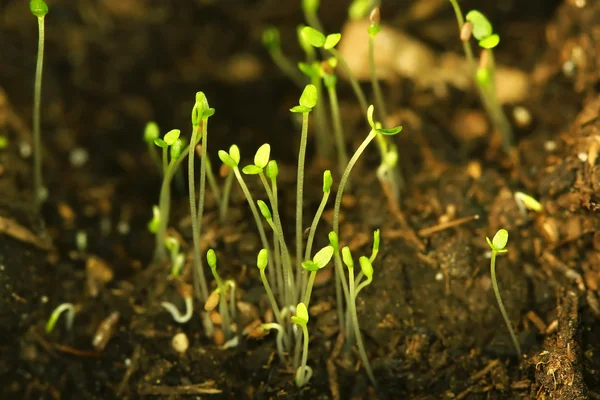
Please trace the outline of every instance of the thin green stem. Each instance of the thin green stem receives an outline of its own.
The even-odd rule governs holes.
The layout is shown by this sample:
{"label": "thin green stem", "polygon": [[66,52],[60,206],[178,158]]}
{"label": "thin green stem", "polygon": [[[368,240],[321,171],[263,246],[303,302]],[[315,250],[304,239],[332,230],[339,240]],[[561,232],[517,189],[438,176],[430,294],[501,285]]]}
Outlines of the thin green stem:
{"label": "thin green stem", "polygon": [[[308,260],[312,258],[311,257],[312,248],[317,227],[320,220],[323,212],[328,200],[330,192],[324,192],[321,201],[313,219],[309,232],[304,256],[304,260]],[[306,286],[306,274],[302,274],[301,289],[305,290]]]}
{"label": "thin green stem", "polygon": [[224,284],[217,271],[216,268],[211,268],[212,273],[217,283],[217,287],[219,288],[219,313],[222,318],[222,322],[223,332],[226,340],[233,338],[233,333],[231,329],[231,325],[229,312],[227,302],[227,288]]}
{"label": "thin green stem", "polygon": [[234,174],[231,170],[225,179],[222,200],[219,207],[219,218],[222,224],[226,217],[229,205],[230,199],[231,190],[234,178]]}
{"label": "thin green stem", "polygon": [[305,77],[301,74],[296,66],[285,56],[281,50],[276,49],[270,52],[271,57],[274,62],[281,71],[300,88],[304,87],[306,83]]}
{"label": "thin green stem", "polygon": [[[198,134],[198,126],[193,126],[191,140],[191,145],[188,146],[188,181],[189,193],[190,211],[192,230],[194,263],[193,284],[195,293],[199,300],[205,301],[208,297],[208,291],[204,275],[202,258],[200,248],[200,231],[199,222],[197,215],[195,192],[195,185],[194,152]],[[200,196],[204,195],[201,191]]]}
{"label": "thin green stem", "polygon": [[351,334],[351,332],[347,330],[345,321],[344,308],[344,304],[349,304],[350,296],[349,289],[347,286],[344,270],[341,257],[339,251],[335,251],[334,256],[335,275],[336,279],[335,285],[336,295],[336,299],[338,322],[340,328],[340,332],[344,332],[347,339]]}
{"label": "thin green stem", "polygon": [[307,307],[309,306],[312,290],[316,276],[317,271],[311,271],[309,277],[305,293],[303,302]]}
{"label": "thin green stem", "polygon": [[349,306],[352,322],[354,329],[354,334],[359,351],[364,367],[371,382],[374,387],[377,388],[377,383],[371,368],[362,339],[362,337],[359,326],[358,319],[355,303],[356,299],[354,277],[354,269],[349,267],[349,276],[350,298]]}
{"label": "thin green stem", "polygon": [[303,112],[302,128],[299,152],[297,172],[296,208],[296,228],[295,226],[296,241],[297,275],[296,282],[301,282],[301,274],[302,270],[300,258],[302,254],[303,244],[302,242],[303,236],[302,222],[303,218],[303,191],[305,160],[307,140],[308,130],[309,112]]}
{"label": "thin green stem", "polygon": [[345,73],[349,80],[353,90],[359,102],[360,107],[363,112],[366,112],[368,105],[366,99],[366,97],[359,84],[345,60],[338,51],[334,48],[328,50],[337,60],[344,73]]}
{"label": "thin green stem", "polygon": [[157,151],[156,145],[152,142],[147,143],[149,155],[152,161],[156,166],[160,175],[162,176],[164,172],[162,168],[163,168],[161,159]]}
{"label": "thin green stem", "polygon": [[221,197],[221,193],[218,185],[212,168],[212,164],[209,158],[206,158],[206,175],[208,182],[210,188],[212,192],[215,199],[216,204],[220,204],[222,202]]}
{"label": "thin green stem", "polygon": [[38,17],[38,48],[34,89],[33,127],[34,144],[33,157],[34,161],[33,184],[33,199],[34,209],[37,213],[41,207],[43,190],[42,173],[41,135],[41,100],[44,46],[45,40],[44,17]]}
{"label": "thin green stem", "polygon": [[[330,137],[330,131],[325,108],[325,103],[318,100],[314,108],[314,113],[316,125],[316,152],[319,157],[323,159],[329,158],[331,153],[330,149],[332,145]],[[316,76],[311,79],[311,83],[317,88],[317,98],[320,99],[324,98],[322,81],[321,77]]]}
{"label": "thin green stem", "polygon": [[343,130],[340,113],[338,99],[335,85],[328,86],[328,91],[330,102],[330,107],[333,124],[337,150],[338,167],[339,171],[343,171],[348,161],[348,156],[343,135]]}
{"label": "thin green stem", "polygon": [[[279,243],[277,239],[277,235],[275,231],[273,231],[273,244],[275,263],[275,270],[269,270],[269,277],[275,285],[275,292],[281,295],[281,291],[284,290],[283,281],[283,266],[282,264]],[[276,179],[271,179],[271,190],[273,194],[273,199],[275,203],[272,208],[278,208],[278,191],[277,186]]]}
{"label": "thin green stem", "polygon": [[497,282],[496,276],[495,265],[497,253],[496,251],[492,250],[490,266],[493,290],[500,310],[504,320],[507,327],[516,350],[520,359],[522,354],[520,345],[518,341],[511,322],[509,318],[502,300]]}

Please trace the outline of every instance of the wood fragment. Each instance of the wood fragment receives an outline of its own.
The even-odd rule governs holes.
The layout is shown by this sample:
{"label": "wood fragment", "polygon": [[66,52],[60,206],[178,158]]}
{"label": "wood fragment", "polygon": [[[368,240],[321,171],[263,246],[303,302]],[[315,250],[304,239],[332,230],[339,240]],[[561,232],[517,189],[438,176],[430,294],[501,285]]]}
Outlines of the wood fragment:
{"label": "wood fragment", "polygon": [[214,381],[207,381],[203,383],[187,385],[174,386],[160,385],[154,386],[145,384],[138,387],[138,395],[163,395],[167,396],[172,395],[198,395],[203,394],[207,395],[214,394],[219,394],[223,391],[214,387],[215,383]]}
{"label": "wood fragment", "polygon": [[11,219],[0,216],[0,234],[4,234],[22,242],[33,245],[43,250],[49,251],[53,248],[52,244],[47,240],[39,237],[17,222]]}

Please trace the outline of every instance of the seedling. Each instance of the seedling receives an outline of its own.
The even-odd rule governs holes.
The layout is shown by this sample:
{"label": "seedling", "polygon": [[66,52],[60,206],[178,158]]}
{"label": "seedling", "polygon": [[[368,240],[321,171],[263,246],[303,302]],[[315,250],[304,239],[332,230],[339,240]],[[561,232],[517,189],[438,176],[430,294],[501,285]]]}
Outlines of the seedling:
{"label": "seedling", "polygon": [[180,250],[180,243],[176,238],[172,236],[168,236],[165,240],[165,245],[169,253],[171,264],[171,276],[177,277],[180,276],[183,267],[185,263],[185,256]]}
{"label": "seedling", "polygon": [[504,229],[500,229],[491,241],[487,236],[486,240],[491,249],[490,269],[493,289],[498,305],[503,317],[518,355],[520,359],[522,352],[511,322],[509,318],[502,300],[498,286],[495,267],[497,254],[506,253],[508,249],[505,249],[508,239],[508,232]]}
{"label": "seedling", "polygon": [[40,129],[41,119],[41,102],[42,80],[44,51],[45,37],[45,17],[48,12],[48,5],[42,0],[30,0],[30,11],[37,18],[38,24],[38,47],[36,68],[34,90],[33,125],[33,134],[34,144],[33,157],[34,163],[33,170],[33,200],[34,210],[38,211],[44,199],[46,192],[43,187],[42,174],[41,133]]}
{"label": "seedling", "polygon": [[158,125],[152,121],[147,123],[144,132],[144,140],[147,145],[149,155],[152,161],[156,166],[160,174],[164,172],[162,168],[161,159],[154,144],[155,140],[159,138],[160,132]]}
{"label": "seedling", "polygon": [[158,138],[154,140],[155,145],[162,149],[163,180],[161,186],[159,198],[158,215],[153,208],[153,218],[148,227],[151,231],[156,229],[155,240],[155,251],[154,258],[156,262],[160,262],[164,261],[166,257],[165,236],[169,220],[171,196],[171,182],[174,175],[182,160],[188,155],[183,140],[179,138],[180,134],[180,130],[174,129],[165,134],[163,138]]}
{"label": "seedling", "polygon": [[515,201],[522,215],[526,215],[526,209],[528,209],[537,212],[541,212],[543,208],[541,204],[533,197],[522,192],[517,191],[514,195]]}
{"label": "seedling", "polygon": [[[208,299],[208,290],[203,268],[200,250],[201,220],[203,215],[205,194],[207,158],[208,134],[208,119],[214,114],[215,110],[209,107],[208,101],[203,92],[196,92],[196,100],[191,114],[192,128],[192,133],[191,142],[189,147],[188,170],[188,183],[189,193],[190,213],[192,224],[192,232],[194,251],[194,287],[201,300]],[[201,161],[198,209],[196,211],[195,188],[194,150],[199,139],[199,126],[202,125],[201,140],[202,154]]]}
{"label": "seedling", "polygon": [[273,329],[277,330],[276,343],[277,347],[278,355],[281,361],[284,362],[285,360],[284,354],[285,354],[284,340],[286,336],[283,326],[278,323],[269,323],[263,324],[260,327],[266,331]]}
{"label": "seedling", "polygon": [[[349,313],[353,328],[354,337],[356,341],[363,364],[370,380],[374,387],[378,386],[371,368],[362,339],[362,337],[359,326],[356,308],[356,298],[358,290],[355,283],[354,264],[350,250],[347,246],[342,249],[342,258],[344,263],[348,269],[349,273],[349,292],[350,298],[348,304]],[[372,281],[373,269],[370,259],[362,255],[359,260],[362,274],[367,278],[363,287],[367,285]]]}
{"label": "seedling", "polygon": [[226,340],[230,340],[233,336],[233,332],[231,328],[230,311],[227,306],[227,285],[225,285],[217,271],[217,259],[216,254],[213,249],[209,249],[206,256],[208,264],[217,284],[217,289],[220,293],[219,304],[219,314],[221,315],[223,322],[223,332]]}
{"label": "seedling", "polygon": [[63,303],[54,309],[51,315],[46,324],[45,329],[46,333],[49,334],[52,332],[58,320],[62,314],[66,312],[66,318],[65,322],[67,331],[70,331],[72,328],[74,319],[75,311],[75,306],[71,303]]}
{"label": "seedling", "polygon": [[[193,298],[192,293],[190,289],[186,289],[181,291],[184,299],[185,305],[185,314],[181,314],[177,308],[173,303],[167,302],[162,302],[161,306],[169,312],[173,318],[176,323],[182,324],[187,323],[191,318],[193,314]],[[189,287],[187,284],[185,287]]]}
{"label": "seedling", "polygon": [[309,335],[307,325],[309,318],[307,307],[304,303],[299,303],[296,308],[296,315],[291,317],[291,321],[302,329],[303,335],[303,342],[302,361],[296,372],[295,378],[295,382],[298,387],[301,387],[308,383],[312,375],[312,368],[307,365],[309,339]]}
{"label": "seedling", "polygon": [[279,31],[276,27],[268,27],[263,33],[262,38],[263,44],[274,62],[283,73],[299,87],[303,87],[305,84],[305,79],[298,72],[294,65],[284,54],[281,48],[280,36]]}
{"label": "seedling", "polygon": [[306,260],[301,264],[304,269],[310,272],[310,274],[305,292],[304,299],[304,305],[309,305],[312,291],[317,272],[326,266],[330,261],[332,257],[334,252],[334,248],[330,245],[323,248],[318,252],[315,255],[312,260]]}
{"label": "seedling", "polygon": [[[457,19],[460,36],[467,59],[482,102],[496,129],[501,134],[503,151],[511,155],[514,141],[512,128],[497,98],[496,87],[495,64],[493,50],[498,44],[500,40],[499,36],[493,32],[492,26],[488,19],[479,11],[473,10],[466,14],[466,23],[457,0],[449,0],[453,7]],[[482,49],[479,68],[476,64],[470,42],[471,35],[478,40],[478,44]]]}

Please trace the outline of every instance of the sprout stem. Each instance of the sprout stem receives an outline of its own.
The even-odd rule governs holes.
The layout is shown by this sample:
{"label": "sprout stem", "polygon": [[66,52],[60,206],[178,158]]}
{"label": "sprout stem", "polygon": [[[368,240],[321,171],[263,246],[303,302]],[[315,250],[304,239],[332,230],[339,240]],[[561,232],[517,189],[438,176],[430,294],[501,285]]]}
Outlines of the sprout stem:
{"label": "sprout stem", "polygon": [[65,322],[67,331],[71,330],[73,325],[75,310],[75,306],[71,303],[63,303],[54,309],[50,317],[45,326],[45,330],[48,334],[52,332],[56,324],[62,313],[66,312],[66,318]]}
{"label": "sprout stem", "polygon": [[286,336],[282,325],[278,323],[269,323],[261,325],[264,330],[276,329],[277,331],[276,342],[277,346],[278,354],[282,363],[285,360],[284,355],[285,354],[283,342]]}
{"label": "sprout stem", "polygon": [[312,375],[312,369],[307,366],[307,362],[309,339],[309,335],[307,325],[303,324],[301,326],[303,334],[303,343],[302,360],[300,365],[297,370],[295,380],[298,387],[304,386],[310,379]]}
{"label": "sprout stem", "polygon": [[219,300],[219,313],[222,318],[222,322],[223,332],[226,340],[230,339],[234,336],[231,328],[231,324],[229,311],[227,305],[227,286],[223,282],[216,268],[211,268],[211,271],[216,282],[217,282],[217,286],[220,293]]}
{"label": "sprout stem", "polygon": [[519,358],[521,358],[522,352],[511,322],[509,318],[502,300],[501,297],[496,277],[496,272],[495,267],[497,254],[496,250],[492,249],[490,265],[490,269],[492,281],[493,290],[500,310],[504,320],[507,327],[516,350]]}
{"label": "sprout stem", "polygon": [[34,147],[33,156],[34,161],[33,184],[33,199],[34,209],[37,213],[41,206],[43,199],[42,164],[41,143],[41,102],[42,80],[44,51],[45,37],[45,16],[38,16],[38,47],[34,91],[33,126]]}
{"label": "sprout stem", "polygon": [[175,305],[169,302],[162,302],[160,305],[168,311],[176,322],[182,324],[187,323],[191,318],[193,314],[193,297],[187,297],[183,300],[185,301],[185,306],[186,312],[182,315],[179,311]]}
{"label": "sprout stem", "polygon": [[[310,228],[308,237],[304,256],[304,260],[311,259],[311,253],[315,235],[317,227],[327,202],[330,194],[329,190],[328,192],[323,192],[323,196],[314,217]],[[302,275],[301,289],[306,288],[306,274]],[[307,302],[304,303],[308,304]]]}
{"label": "sprout stem", "polygon": [[339,171],[343,171],[348,161],[348,156],[343,135],[343,130],[340,113],[338,100],[335,85],[328,87],[328,91],[330,102],[331,113],[333,124],[337,150],[338,166]]}
{"label": "sprout stem", "polygon": [[296,228],[295,232],[296,236],[296,244],[297,272],[296,282],[301,282],[301,276],[302,268],[299,261],[302,254],[303,244],[302,242],[303,236],[302,222],[303,218],[303,191],[305,160],[307,140],[309,116],[309,112],[303,112],[301,139],[299,151],[297,174],[296,206]]}
{"label": "sprout stem", "polygon": [[369,55],[370,73],[370,77],[375,99],[376,111],[378,109],[379,119],[383,124],[387,119],[387,113],[382,93],[381,87],[377,78],[376,73],[376,68],[374,52],[374,37],[371,35],[369,35]]}
{"label": "sprout stem", "polygon": [[234,175],[230,170],[225,180],[223,192],[223,196],[219,208],[219,218],[222,224],[226,217],[229,205],[230,199],[231,190],[234,177]]}

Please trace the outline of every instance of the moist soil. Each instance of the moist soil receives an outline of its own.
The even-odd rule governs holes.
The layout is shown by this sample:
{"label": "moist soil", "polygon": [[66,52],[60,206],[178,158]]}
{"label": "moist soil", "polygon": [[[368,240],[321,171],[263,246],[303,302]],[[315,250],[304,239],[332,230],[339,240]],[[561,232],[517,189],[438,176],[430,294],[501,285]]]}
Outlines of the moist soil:
{"label": "moist soil", "polygon": [[[44,176],[49,195],[39,214],[31,211],[31,118],[38,27],[23,1],[0,1],[0,133],[9,143],[0,153],[0,385],[2,399],[279,398],[333,399],[366,398],[413,399],[600,399],[600,230],[600,162],[600,97],[600,3],[591,1],[462,2],[463,11],[480,6],[502,38],[496,62],[517,69],[525,75],[529,90],[504,106],[517,136],[513,155],[504,154],[472,88],[422,86],[415,77],[399,76],[382,83],[390,113],[405,129],[395,138],[405,182],[399,203],[389,203],[376,177],[378,155],[374,146],[364,155],[352,174],[352,186],[343,202],[341,240],[357,254],[369,253],[373,229],[382,229],[382,242],[373,281],[356,300],[360,326],[380,390],[370,387],[356,351],[344,349],[336,318],[334,281],[330,271],[324,270],[311,304],[309,364],[315,371],[309,385],[297,390],[293,372],[277,359],[274,336],[255,338],[243,333],[237,346],[222,351],[216,338],[207,337],[198,312],[187,324],[176,324],[159,304],[166,299],[183,308],[177,280],[168,278],[168,265],[152,263],[154,240],[146,228],[161,182],[141,137],[145,123],[155,119],[164,131],[179,127],[186,136],[195,92],[202,89],[217,112],[211,119],[209,157],[219,166],[216,152],[236,142],[247,161],[259,145],[268,141],[280,165],[281,208],[286,230],[293,232],[295,168],[300,128],[289,112],[301,92],[272,63],[261,42],[261,31],[270,24],[280,28],[284,51],[294,60],[303,57],[294,37],[302,16],[296,1],[248,0],[212,1],[49,1],[42,111]],[[208,194],[201,249],[216,248],[222,275],[237,282],[238,332],[265,318],[268,304],[255,265],[259,242],[253,221],[241,192],[235,188],[227,220],[220,224],[214,199]],[[430,1],[384,3],[383,21],[423,42],[436,53],[462,53],[453,12],[447,1]],[[500,227],[509,231],[508,252],[497,260],[499,287],[525,355],[519,360],[493,295],[487,241]],[[340,82],[340,99],[348,149],[354,151],[368,130],[347,81]],[[321,196],[320,179],[323,169],[336,165],[315,155],[312,135],[309,140],[305,211],[307,227]],[[190,261],[191,231],[185,186],[174,180],[171,232],[180,236]],[[321,7],[320,17],[328,33],[342,30],[347,2],[335,0]],[[43,329],[52,310],[65,301],[77,306],[73,329],[66,330],[62,318],[50,335]],[[519,190],[538,198],[544,210],[520,212],[514,197]],[[331,212],[325,213],[315,246],[324,246],[331,226]],[[181,331],[189,338],[189,350],[179,355],[170,342]],[[83,232],[88,236],[85,251],[76,242]],[[188,262],[180,281],[191,282]],[[254,194],[259,184],[249,179]]]}

